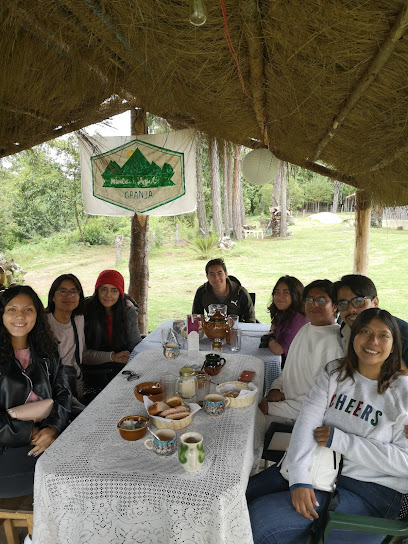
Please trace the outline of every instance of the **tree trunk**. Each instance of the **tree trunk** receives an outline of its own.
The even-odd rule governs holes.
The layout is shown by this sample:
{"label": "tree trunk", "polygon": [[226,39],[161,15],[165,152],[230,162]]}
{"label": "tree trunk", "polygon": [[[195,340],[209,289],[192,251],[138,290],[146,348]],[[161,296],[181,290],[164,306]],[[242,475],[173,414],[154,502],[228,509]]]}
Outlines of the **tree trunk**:
{"label": "tree trunk", "polygon": [[211,186],[212,214],[215,230],[220,237],[223,235],[222,213],[221,208],[220,174],[219,169],[218,147],[215,138],[211,138],[209,144],[210,154],[209,152],[210,164]]}
{"label": "tree trunk", "polygon": [[[129,260],[129,272],[130,276],[129,287],[129,294],[135,299],[139,306],[138,322],[141,334],[147,334],[148,330],[148,283],[149,279],[148,256],[148,239],[149,217],[145,215],[138,215],[136,212],[132,218],[131,227],[130,255]],[[131,130],[132,136],[147,133],[146,118],[144,110],[138,109],[131,109]]]}
{"label": "tree trunk", "polygon": [[240,207],[240,190],[239,192],[240,184],[240,171],[241,149],[241,145],[235,145],[234,154],[234,166],[233,189],[233,197],[232,201],[233,217],[233,229],[234,235],[237,240],[242,240],[242,219]]}
{"label": "tree trunk", "polygon": [[374,227],[378,228],[382,228],[382,219],[384,210],[384,206],[378,204],[372,207],[371,218],[371,226]]}
{"label": "tree trunk", "polygon": [[280,237],[286,237],[287,233],[287,216],[286,212],[287,208],[286,181],[286,163],[280,160],[278,170],[280,180],[281,194],[281,205],[280,203],[281,210],[280,233]]}
{"label": "tree trunk", "polygon": [[201,157],[201,139],[198,133],[197,135],[196,156],[196,165],[197,187],[197,212],[198,222],[200,233],[204,238],[207,234],[207,223],[205,206],[205,202],[203,190],[202,164]]}
{"label": "tree trunk", "polygon": [[227,181],[228,185],[229,205],[229,217],[228,222],[230,229],[229,233],[231,233],[231,229],[233,226],[233,216],[232,205],[233,191],[232,187],[233,183],[233,164],[234,160],[233,145],[230,141],[228,144],[228,166]]}
{"label": "tree trunk", "polygon": [[355,212],[355,241],[354,264],[353,274],[357,274],[368,275],[368,262],[369,240],[370,226],[371,206],[371,202],[363,191],[356,191]]}
{"label": "tree trunk", "polygon": [[[278,166],[278,170],[273,182],[272,208],[273,207],[277,208],[279,205],[280,199],[281,185],[280,181],[281,181],[279,168]],[[281,162],[279,159],[279,166]]]}
{"label": "tree trunk", "polygon": [[230,212],[229,210],[231,202],[230,185],[228,177],[229,174],[228,169],[229,162],[228,159],[228,145],[225,140],[223,143],[223,179],[224,201],[223,200],[224,208],[224,226],[225,224],[224,232],[226,237],[230,237],[230,222],[229,220],[230,216]]}
{"label": "tree trunk", "polygon": [[342,182],[336,181],[334,183],[334,191],[333,198],[332,211],[333,213],[337,213],[339,198],[339,194],[341,183]]}

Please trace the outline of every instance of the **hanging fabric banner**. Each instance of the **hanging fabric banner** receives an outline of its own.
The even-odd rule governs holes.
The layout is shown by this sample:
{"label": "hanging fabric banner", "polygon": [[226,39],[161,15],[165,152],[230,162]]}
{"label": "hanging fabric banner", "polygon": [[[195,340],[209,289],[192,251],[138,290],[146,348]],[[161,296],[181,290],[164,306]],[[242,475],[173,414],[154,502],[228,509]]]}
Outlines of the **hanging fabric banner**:
{"label": "hanging fabric banner", "polygon": [[176,215],[196,210],[196,131],[189,129],[179,131],[136,137],[79,137],[81,169],[82,195],[86,214],[114,216],[131,215],[135,213],[161,216]]}

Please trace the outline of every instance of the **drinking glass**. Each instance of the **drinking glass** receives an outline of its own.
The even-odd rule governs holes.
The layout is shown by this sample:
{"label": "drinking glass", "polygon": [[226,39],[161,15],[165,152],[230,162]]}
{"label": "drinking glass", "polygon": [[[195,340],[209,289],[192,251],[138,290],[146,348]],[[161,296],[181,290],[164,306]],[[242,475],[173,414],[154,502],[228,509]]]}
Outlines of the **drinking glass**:
{"label": "drinking glass", "polygon": [[165,375],[161,377],[160,381],[162,386],[163,398],[167,398],[176,394],[176,390],[177,376],[175,376],[171,374],[165,374]]}
{"label": "drinking glass", "polygon": [[230,349],[235,352],[240,351],[241,347],[241,343],[242,331],[239,329],[231,329],[230,334]]}

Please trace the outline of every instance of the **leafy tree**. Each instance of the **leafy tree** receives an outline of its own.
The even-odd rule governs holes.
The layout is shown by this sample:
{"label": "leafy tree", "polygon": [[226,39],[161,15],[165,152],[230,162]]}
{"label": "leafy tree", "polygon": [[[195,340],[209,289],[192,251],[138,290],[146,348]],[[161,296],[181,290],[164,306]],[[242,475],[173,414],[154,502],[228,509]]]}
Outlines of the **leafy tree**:
{"label": "leafy tree", "polygon": [[79,154],[75,138],[72,136],[67,139],[56,140],[47,144],[43,144],[17,154],[10,158],[10,164],[7,169],[9,179],[7,195],[10,205],[10,210],[15,227],[15,235],[17,239],[22,240],[32,239],[37,236],[45,237],[57,232],[74,229],[76,223],[80,226],[79,218],[84,216],[80,193]]}

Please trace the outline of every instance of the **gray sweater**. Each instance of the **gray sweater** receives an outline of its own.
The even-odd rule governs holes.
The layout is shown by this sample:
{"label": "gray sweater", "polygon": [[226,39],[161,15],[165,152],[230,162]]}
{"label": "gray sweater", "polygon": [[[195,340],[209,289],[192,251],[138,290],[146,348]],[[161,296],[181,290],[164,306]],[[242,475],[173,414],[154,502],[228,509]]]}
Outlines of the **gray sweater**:
{"label": "gray sweater", "polygon": [[318,377],[312,389],[305,399],[302,409],[294,427],[288,453],[289,484],[311,484],[309,468],[312,463],[314,449],[317,444],[313,432],[317,426],[331,426],[334,430],[329,448],[343,454],[344,464],[342,474],[356,480],[373,482],[404,493],[408,493],[408,440],[404,434],[404,425],[408,424],[408,376],[401,376],[392,382],[384,394],[377,394],[377,381],[368,379],[356,371],[353,380],[349,378],[342,382],[338,381],[338,361],[331,361]]}

